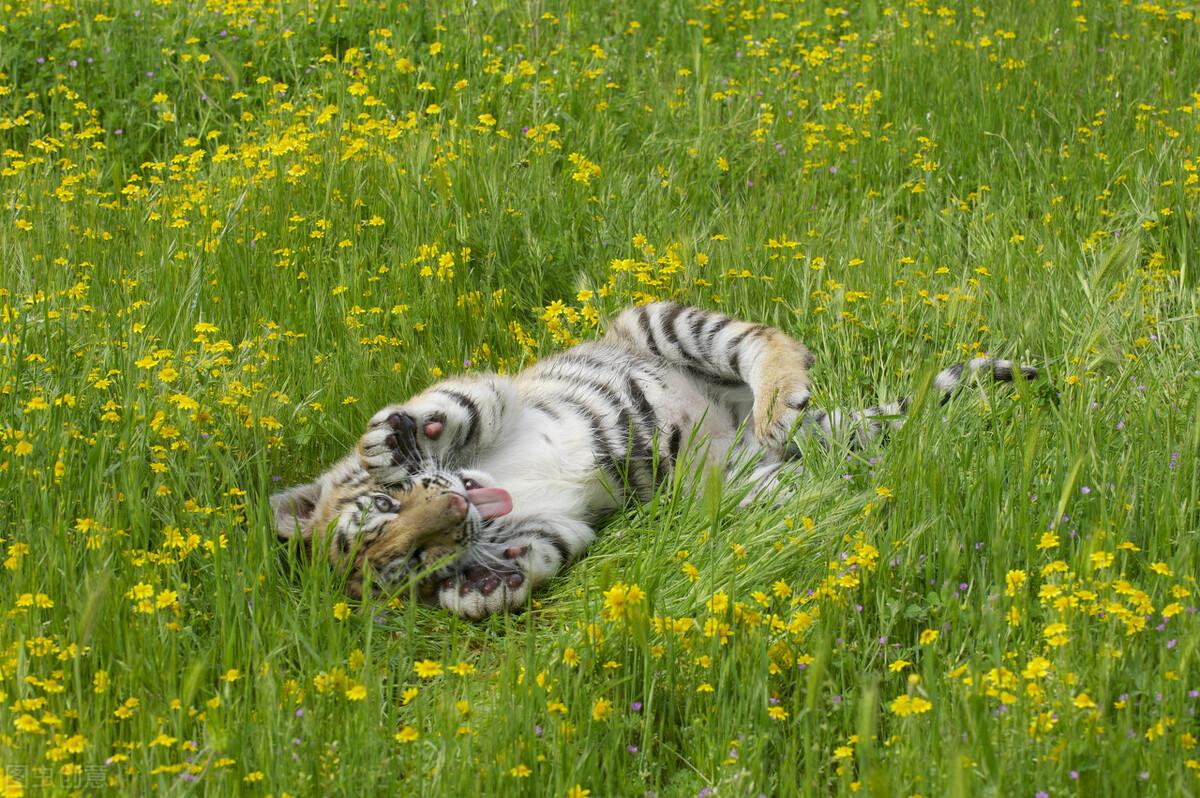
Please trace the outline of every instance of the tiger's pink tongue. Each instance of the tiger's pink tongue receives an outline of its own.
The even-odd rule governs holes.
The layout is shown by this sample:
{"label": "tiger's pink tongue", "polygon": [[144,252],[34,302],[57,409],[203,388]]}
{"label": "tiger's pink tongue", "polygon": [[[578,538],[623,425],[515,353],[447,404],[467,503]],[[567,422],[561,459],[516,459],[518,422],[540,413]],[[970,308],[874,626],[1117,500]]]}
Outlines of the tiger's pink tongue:
{"label": "tiger's pink tongue", "polygon": [[511,496],[507,491],[501,488],[491,487],[493,488],[477,488],[466,491],[468,499],[484,520],[499,517],[510,513],[513,508]]}

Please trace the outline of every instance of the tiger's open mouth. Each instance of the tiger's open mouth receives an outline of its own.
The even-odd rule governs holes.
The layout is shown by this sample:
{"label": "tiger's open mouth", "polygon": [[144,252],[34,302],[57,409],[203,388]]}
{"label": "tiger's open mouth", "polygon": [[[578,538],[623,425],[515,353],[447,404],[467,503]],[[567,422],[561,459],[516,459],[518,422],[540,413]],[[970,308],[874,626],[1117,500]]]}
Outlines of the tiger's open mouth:
{"label": "tiger's open mouth", "polygon": [[463,523],[466,528],[463,543],[455,548],[417,550],[411,557],[408,568],[410,574],[419,574],[419,591],[425,595],[431,594],[440,582],[454,575],[458,561],[477,544],[482,540],[484,531],[489,521],[507,515],[513,508],[511,495],[501,487],[480,487],[472,481],[467,481],[465,491],[468,507]]}

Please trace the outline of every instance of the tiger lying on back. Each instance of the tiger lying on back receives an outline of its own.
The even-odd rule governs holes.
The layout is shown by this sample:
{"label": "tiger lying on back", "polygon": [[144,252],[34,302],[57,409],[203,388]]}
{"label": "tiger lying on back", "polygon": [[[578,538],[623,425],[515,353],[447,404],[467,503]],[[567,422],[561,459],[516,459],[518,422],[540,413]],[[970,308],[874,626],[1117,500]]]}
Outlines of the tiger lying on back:
{"label": "tiger lying on back", "polygon": [[[695,476],[706,466],[741,470],[753,462],[751,497],[770,490],[788,458],[793,432],[863,446],[888,426],[900,426],[906,401],[847,414],[809,409],[811,355],[803,345],[776,329],[671,302],[629,308],[612,320],[603,339],[575,346],[510,377],[488,374],[449,378],[404,403],[384,408],[374,416],[356,449],[314,482],[272,496],[278,536],[285,540],[299,532],[308,544],[324,546],[332,563],[347,570],[348,592],[361,596],[367,569],[375,589],[389,592],[432,570],[417,586],[423,597],[471,619],[524,606],[528,594],[582,555],[595,537],[595,526],[630,499],[647,500],[678,466]],[[1011,381],[1013,366],[1007,361],[982,358],[940,372],[934,384],[946,399],[958,385],[964,369]],[[1036,377],[1036,369],[1020,367],[1026,378]],[[739,434],[746,421],[753,435]]]}

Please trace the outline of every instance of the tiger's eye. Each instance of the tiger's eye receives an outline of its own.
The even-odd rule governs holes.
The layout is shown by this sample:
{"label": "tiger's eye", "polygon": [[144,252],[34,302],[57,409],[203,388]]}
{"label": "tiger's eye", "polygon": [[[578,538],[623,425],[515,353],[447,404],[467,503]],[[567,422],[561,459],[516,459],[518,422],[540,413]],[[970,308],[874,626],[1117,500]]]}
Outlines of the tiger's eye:
{"label": "tiger's eye", "polygon": [[469,478],[465,478],[463,481],[464,488],[468,490],[472,490],[481,487],[474,479]]}
{"label": "tiger's eye", "polygon": [[376,495],[374,498],[374,504],[377,510],[381,512],[390,512],[394,510],[395,504],[389,497],[382,495]]}

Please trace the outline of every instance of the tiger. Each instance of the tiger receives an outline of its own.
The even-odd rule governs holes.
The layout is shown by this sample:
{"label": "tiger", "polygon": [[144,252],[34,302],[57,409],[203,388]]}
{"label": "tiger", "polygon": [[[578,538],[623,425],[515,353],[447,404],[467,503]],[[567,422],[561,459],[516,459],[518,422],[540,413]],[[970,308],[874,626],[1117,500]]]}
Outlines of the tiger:
{"label": "tiger", "polygon": [[[277,537],[322,552],[345,576],[346,591],[353,597],[414,589],[420,598],[470,620],[524,608],[532,593],[585,554],[605,520],[625,506],[650,499],[666,481],[678,477],[698,492],[713,481],[704,475],[722,470],[748,484],[743,504],[779,494],[782,475],[799,463],[799,439],[862,448],[905,421],[910,401],[904,399],[852,412],[810,408],[812,353],[800,342],[777,328],[674,302],[657,302],[625,309],[608,322],[604,336],[542,359],[512,376],[488,372],[453,377],[437,383],[403,403],[385,406],[371,417],[355,449],[312,482],[291,487],[270,497]],[[999,382],[1036,378],[1037,368],[983,356],[942,370],[932,384],[944,403],[969,375],[987,375]]]}

